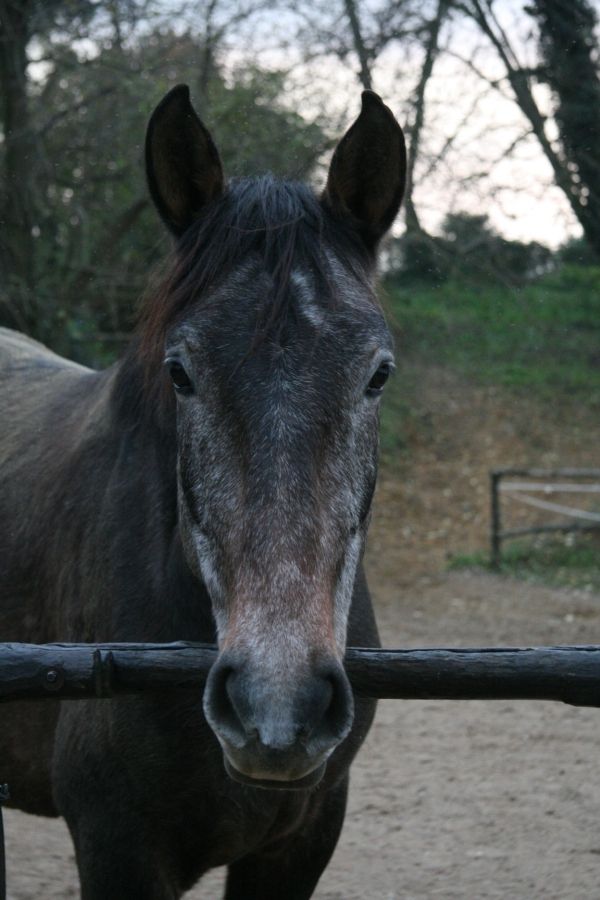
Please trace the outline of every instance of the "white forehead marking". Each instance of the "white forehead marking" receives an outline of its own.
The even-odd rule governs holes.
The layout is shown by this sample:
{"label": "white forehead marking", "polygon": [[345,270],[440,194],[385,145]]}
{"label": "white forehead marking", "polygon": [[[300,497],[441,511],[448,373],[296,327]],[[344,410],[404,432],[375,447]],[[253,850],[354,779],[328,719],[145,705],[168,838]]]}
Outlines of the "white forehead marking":
{"label": "white forehead marking", "polygon": [[291,275],[291,282],[294,287],[301,302],[299,311],[311,324],[320,329],[325,325],[325,316],[322,309],[318,306],[315,300],[315,292],[314,287],[310,278],[305,272],[298,270],[294,270]]}
{"label": "white forehead marking", "polygon": [[374,297],[374,287],[372,278],[366,278],[360,281],[347,270],[343,265],[335,254],[330,251],[324,251],[330,268],[331,275],[338,285],[338,289],[344,300],[351,308],[363,310],[368,298]]}

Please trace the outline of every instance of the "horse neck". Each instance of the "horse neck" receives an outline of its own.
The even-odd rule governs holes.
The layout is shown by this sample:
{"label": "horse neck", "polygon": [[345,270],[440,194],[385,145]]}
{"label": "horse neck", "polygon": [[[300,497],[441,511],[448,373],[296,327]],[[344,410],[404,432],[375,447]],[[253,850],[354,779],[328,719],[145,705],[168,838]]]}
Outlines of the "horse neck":
{"label": "horse neck", "polygon": [[143,366],[137,355],[135,340],[128,353],[116,366],[112,375],[108,401],[109,431],[116,476],[122,478],[124,502],[138,507],[148,505],[155,511],[163,526],[167,538],[176,527],[177,491],[176,476],[177,454],[175,411],[173,403],[158,403],[157,390],[145,379]]}

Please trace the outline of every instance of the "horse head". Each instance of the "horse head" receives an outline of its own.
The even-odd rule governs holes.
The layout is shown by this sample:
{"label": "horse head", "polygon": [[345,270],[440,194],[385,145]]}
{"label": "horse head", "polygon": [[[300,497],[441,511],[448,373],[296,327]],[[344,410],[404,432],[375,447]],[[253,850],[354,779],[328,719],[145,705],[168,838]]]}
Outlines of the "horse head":
{"label": "horse head", "polygon": [[271,788],[304,788],[318,783],[330,755],[348,733],[353,721],[353,698],[342,664],[356,572],[364,546],[376,476],[379,400],[394,363],[392,341],[373,287],[377,243],[396,217],[406,179],[403,134],[389,109],[371,91],[363,94],[362,111],[333,153],[325,190],[320,198],[304,185],[267,176],[225,181],[216,145],[191,106],[187,87],[172,90],[156,109],[149,124],[146,145],[148,183],[157,210],[175,238],[175,262],[142,340],[160,345],[161,377],[175,396],[179,530],[187,564],[209,591],[221,653],[209,676],[204,697],[204,713],[222,747],[228,773],[237,780]]}

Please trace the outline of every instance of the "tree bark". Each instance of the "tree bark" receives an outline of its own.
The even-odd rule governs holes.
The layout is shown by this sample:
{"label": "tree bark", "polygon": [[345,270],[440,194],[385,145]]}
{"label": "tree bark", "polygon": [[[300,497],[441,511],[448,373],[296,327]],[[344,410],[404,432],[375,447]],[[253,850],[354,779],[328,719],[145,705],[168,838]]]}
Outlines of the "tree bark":
{"label": "tree bark", "polygon": [[4,132],[4,145],[2,183],[0,202],[0,261],[2,265],[4,285],[8,280],[17,303],[13,311],[16,325],[30,329],[35,326],[35,269],[33,228],[35,221],[34,193],[32,170],[34,149],[27,94],[27,46],[29,38],[29,22],[32,9],[31,0],[0,0],[0,111]]}
{"label": "tree bark", "polygon": [[[521,67],[507,37],[494,15],[491,0],[471,0],[461,6],[478,24],[495,48],[505,67],[507,78],[519,107],[528,120],[544,154],[551,166],[556,184],[564,193],[574,214],[582,227],[586,240],[595,252],[600,256],[600,201],[598,181],[600,159],[586,141],[580,142],[580,153],[595,157],[593,187],[583,181],[562,130],[560,136],[561,150],[557,150],[548,137],[545,130],[545,119],[536,103],[531,86],[532,73]],[[587,69],[594,72],[590,79],[590,84],[597,84],[598,76],[593,57],[593,47],[582,48],[580,38],[572,30],[570,39],[571,49],[566,46],[561,50],[558,43],[553,45],[556,52],[555,66],[560,70],[568,57],[561,55],[568,51],[587,58]],[[540,10],[540,19],[549,16],[550,5],[564,13],[570,6],[590,10],[585,0],[535,0],[534,11]],[[548,31],[550,41],[558,41],[557,27]],[[585,112],[589,123],[598,112],[592,109]],[[554,88],[559,97],[559,112],[556,124],[561,128],[560,105],[560,93]],[[561,81],[560,74],[556,73],[557,82]],[[560,42],[564,42],[564,33],[560,38]],[[600,104],[600,87],[597,100]],[[575,90],[582,86],[579,82]]]}
{"label": "tree bark", "polygon": [[359,79],[365,90],[373,90],[369,56],[361,29],[360,22],[355,0],[344,0],[345,11],[349,22],[353,40],[354,48],[359,61]]}
{"label": "tree bark", "polygon": [[600,81],[595,56],[597,52],[594,30],[598,23],[596,13],[586,0],[534,0],[533,11],[540,27],[540,49],[544,65],[543,76],[556,98],[555,118],[557,123],[564,155],[578,178],[572,179],[572,190],[579,200],[580,208],[579,218],[589,243],[600,256]]}
{"label": "tree bark", "polygon": [[421,134],[425,118],[425,96],[427,84],[431,76],[439,47],[439,36],[442,24],[449,8],[450,0],[438,0],[437,12],[431,21],[425,45],[425,53],[419,80],[415,91],[414,102],[414,117],[410,132],[410,138],[407,159],[407,172],[405,196],[404,203],[406,227],[409,233],[422,233],[422,228],[413,202],[414,170],[419,153]]}

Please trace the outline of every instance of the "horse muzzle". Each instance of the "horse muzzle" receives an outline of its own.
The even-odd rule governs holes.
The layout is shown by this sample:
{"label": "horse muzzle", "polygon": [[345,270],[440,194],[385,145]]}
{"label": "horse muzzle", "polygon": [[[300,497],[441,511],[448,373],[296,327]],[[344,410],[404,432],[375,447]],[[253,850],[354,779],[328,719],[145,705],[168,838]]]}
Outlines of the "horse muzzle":
{"label": "horse muzzle", "polygon": [[[240,754],[222,744],[226,772],[233,780],[242,784],[269,790],[305,790],[313,788],[321,781],[326,769],[326,759],[322,761],[299,761],[296,755],[293,759],[285,758],[274,758],[260,748],[248,748],[248,752]],[[315,767],[306,772],[305,768],[307,764]]]}
{"label": "horse muzzle", "polygon": [[280,673],[264,673],[247,661],[241,660],[229,651],[225,651],[210,672],[204,696],[204,709],[207,720],[218,739],[224,752],[226,770],[234,780],[266,789],[300,790],[314,787],[323,777],[327,759],[350,731],[353,719],[353,698],[350,686],[342,666],[335,658],[323,662],[301,675],[283,667]]}

